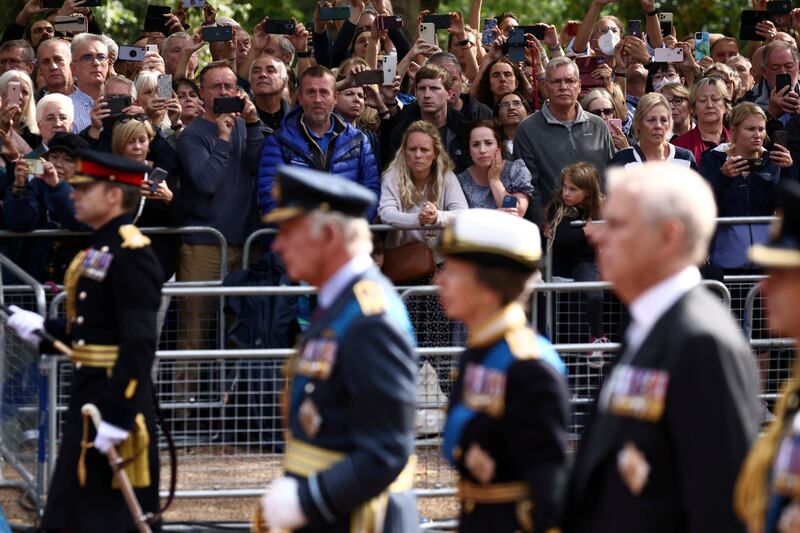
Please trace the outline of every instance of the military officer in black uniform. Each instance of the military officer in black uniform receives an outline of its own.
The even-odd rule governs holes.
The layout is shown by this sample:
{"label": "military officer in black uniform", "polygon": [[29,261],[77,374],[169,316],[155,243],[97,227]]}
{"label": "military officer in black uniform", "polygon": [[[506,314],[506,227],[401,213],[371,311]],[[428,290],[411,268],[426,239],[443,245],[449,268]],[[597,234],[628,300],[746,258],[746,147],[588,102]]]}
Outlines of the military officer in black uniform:
{"label": "military officer in black uniform", "polygon": [[364,215],[377,200],[372,192],[354,183],[329,174],[283,166],[277,171],[273,193],[279,206],[266,217],[267,222],[280,222],[280,231],[272,247],[281,256],[290,277],[318,287],[317,308],[295,356],[285,365],[290,381],[284,400],[284,416],[287,432],[285,463],[286,476],[272,482],[262,500],[256,517],[258,530],[289,530],[332,533],[417,532],[419,524],[412,487],[416,459],[412,456],[417,364],[412,328],[405,308],[389,281],[380,273],[370,257],[372,238]]}
{"label": "military officer in black uniform", "polygon": [[[751,531],[773,533],[800,532],[800,375],[798,371],[799,359],[796,354],[791,376],[784,386],[783,392],[777,403],[776,416],[764,435],[750,451],[738,480],[736,490],[736,510]],[[800,340],[800,230],[800,186],[796,181],[783,182],[777,196],[779,220],[775,223],[770,243],[753,246],[750,250],[750,260],[767,268],[769,276],[762,284],[762,291],[766,299],[769,325],[773,335],[791,337],[796,341]]]}
{"label": "military officer in black uniform", "polygon": [[551,532],[557,530],[561,500],[566,479],[568,396],[564,364],[549,342],[531,330],[520,302],[538,265],[541,253],[538,227],[531,222],[496,210],[472,209],[459,212],[453,223],[444,230],[439,250],[446,256],[444,267],[437,277],[442,304],[449,317],[463,321],[469,330],[468,348],[461,356],[445,425],[443,451],[460,473],[459,493],[461,504],[459,531],[480,533]]}
{"label": "military officer in black uniform", "polygon": [[[130,460],[126,470],[144,512],[158,511],[159,468],[152,385],[150,371],[156,346],[156,313],[159,307],[162,273],[157,259],[149,246],[149,240],[132,223],[132,213],[139,204],[141,186],[147,167],[115,155],[78,149],[76,174],[70,179],[76,219],[93,227],[92,245],[78,254],[71,263],[65,276],[67,321],[45,321],[37,314],[17,309],[7,323],[31,344],[38,344],[39,338],[33,333],[41,327],[73,349],[74,378],[59,454],[42,521],[42,530],[84,533],[110,533],[136,531],[133,519],[114,480],[105,454],[111,446],[116,446],[122,457]],[[81,406],[91,402],[99,408],[103,421],[96,431],[91,421],[81,415]]]}

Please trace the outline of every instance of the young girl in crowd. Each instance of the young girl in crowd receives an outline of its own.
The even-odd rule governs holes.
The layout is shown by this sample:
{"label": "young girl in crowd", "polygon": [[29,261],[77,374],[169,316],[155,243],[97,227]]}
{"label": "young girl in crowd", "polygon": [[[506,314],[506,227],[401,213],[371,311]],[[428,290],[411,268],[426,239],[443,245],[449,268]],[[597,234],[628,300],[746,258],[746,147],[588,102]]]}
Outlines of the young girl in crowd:
{"label": "young girl in crowd", "polygon": [[[552,275],[584,282],[599,280],[595,251],[588,239],[592,229],[591,221],[599,219],[604,198],[601,192],[599,175],[594,166],[588,163],[577,163],[565,167],[561,173],[561,184],[546,212],[545,235],[548,239],[548,250],[552,257]],[[590,328],[590,343],[605,343],[609,342],[603,328],[603,304],[604,300],[602,291],[590,291],[585,294],[587,299],[585,316]],[[602,364],[602,350],[590,353],[590,364]],[[584,220],[588,223],[582,227],[572,226],[570,222]]]}

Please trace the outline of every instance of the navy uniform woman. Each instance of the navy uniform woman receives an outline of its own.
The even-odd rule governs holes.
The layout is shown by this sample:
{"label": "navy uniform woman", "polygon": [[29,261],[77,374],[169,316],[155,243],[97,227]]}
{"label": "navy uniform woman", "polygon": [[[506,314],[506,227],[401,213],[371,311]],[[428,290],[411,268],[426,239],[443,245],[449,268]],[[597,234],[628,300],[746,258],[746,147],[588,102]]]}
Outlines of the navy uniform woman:
{"label": "navy uniform woman", "polygon": [[541,252],[538,227],[531,222],[495,210],[473,209],[460,212],[443,234],[439,249],[446,257],[445,265],[437,277],[442,304],[450,318],[463,321],[469,330],[468,347],[462,355],[452,393],[444,435],[444,453],[460,473],[459,495],[462,507],[458,531],[503,533],[556,531],[559,521],[560,504],[566,479],[568,393],[563,363],[549,342],[528,327],[525,312],[519,302],[538,266]]}

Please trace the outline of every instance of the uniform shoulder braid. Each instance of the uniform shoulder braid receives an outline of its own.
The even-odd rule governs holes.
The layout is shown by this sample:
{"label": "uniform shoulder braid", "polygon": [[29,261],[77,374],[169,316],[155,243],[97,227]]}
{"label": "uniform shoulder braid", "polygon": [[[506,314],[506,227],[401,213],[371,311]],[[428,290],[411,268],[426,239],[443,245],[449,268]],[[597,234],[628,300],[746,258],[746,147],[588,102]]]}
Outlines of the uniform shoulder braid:
{"label": "uniform shoulder braid", "polygon": [[507,330],[504,337],[508,347],[515,359],[522,360],[536,359],[540,357],[539,342],[534,331],[528,327],[518,327]]}
{"label": "uniform shoulder braid", "polygon": [[140,249],[150,245],[151,241],[148,237],[143,234],[138,227],[132,224],[121,225],[118,231],[123,240],[122,248],[131,249]]}
{"label": "uniform shoulder braid", "polygon": [[353,291],[362,313],[366,316],[371,316],[381,314],[387,310],[387,302],[385,293],[383,288],[378,282],[371,280],[362,280],[354,284]]}

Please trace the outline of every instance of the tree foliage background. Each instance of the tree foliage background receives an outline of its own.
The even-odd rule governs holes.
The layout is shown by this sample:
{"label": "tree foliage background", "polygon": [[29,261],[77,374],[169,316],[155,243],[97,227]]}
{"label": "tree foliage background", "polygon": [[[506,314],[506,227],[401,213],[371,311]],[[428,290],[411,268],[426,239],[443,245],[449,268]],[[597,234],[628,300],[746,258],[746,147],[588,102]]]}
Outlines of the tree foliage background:
{"label": "tree foliage background", "polygon": [[[658,4],[661,11],[673,12],[679,38],[696,31],[718,32],[738,36],[739,16],[741,10],[750,7],[747,0],[663,0]],[[490,17],[506,11],[511,11],[518,15],[522,23],[548,22],[559,26],[569,19],[582,19],[590,0],[484,0],[483,17]],[[229,0],[212,1],[218,10],[218,14],[232,17],[249,30],[266,15],[275,18],[296,17],[299,22],[309,21],[312,17],[316,0],[256,0],[252,2],[233,2]],[[150,3],[168,5],[165,1],[129,0],[105,0],[105,5],[95,11],[103,30],[121,44],[132,42],[142,27],[146,6]],[[405,15],[407,21],[419,11],[418,6],[440,12],[462,10],[467,16],[471,0],[393,0],[395,11]],[[618,15],[622,20],[643,18],[642,10],[638,0],[622,0],[606,7],[604,13]],[[11,22],[24,4],[24,0],[6,0],[0,3],[0,21]],[[193,8],[190,12],[190,22],[195,28],[201,23],[201,11]]]}

